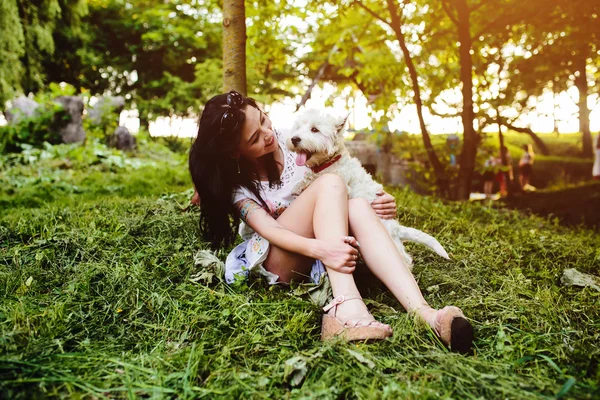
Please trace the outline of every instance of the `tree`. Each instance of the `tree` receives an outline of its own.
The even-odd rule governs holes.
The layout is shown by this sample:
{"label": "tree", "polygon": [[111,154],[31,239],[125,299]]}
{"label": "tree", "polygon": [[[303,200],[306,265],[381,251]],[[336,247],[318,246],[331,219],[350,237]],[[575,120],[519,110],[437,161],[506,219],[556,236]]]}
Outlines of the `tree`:
{"label": "tree", "polygon": [[0,3],[0,36],[3,40],[0,40],[0,109],[4,109],[5,102],[13,97],[16,92],[21,90],[21,76],[23,68],[19,61],[24,52],[24,41],[23,28],[19,17],[17,0],[5,0]]}
{"label": "tree", "polygon": [[[600,38],[600,5],[597,1],[577,0],[558,0],[549,4],[543,0],[534,0],[527,2],[515,2],[514,7],[523,10],[521,24],[509,30],[501,26],[496,27],[495,34],[507,41],[515,37],[526,51],[512,62],[511,86],[519,90],[512,89],[512,93],[527,93],[527,96],[539,96],[546,90],[556,93],[567,89],[571,86],[577,87],[580,98],[576,101],[579,111],[580,131],[582,135],[582,153],[586,156],[590,156],[592,152],[591,135],[589,125],[590,111],[587,104],[588,94],[593,85],[591,77],[593,72],[590,68],[597,64]],[[600,81],[596,81],[596,91],[600,85]]]}
{"label": "tree", "polygon": [[246,70],[246,33],[245,10],[244,0],[224,0],[223,5],[223,91],[236,90],[245,96],[247,93]]}
{"label": "tree", "polygon": [[463,145],[460,157],[460,167],[459,167],[456,198],[464,201],[470,198],[472,177],[475,166],[475,160],[478,141],[478,136],[473,125],[475,116],[474,112],[473,93],[473,63],[471,57],[472,46],[471,27],[471,14],[472,10],[468,5],[466,0],[442,0],[442,5],[448,16],[454,23],[457,27],[458,32],[460,71],[460,80],[462,84],[462,95],[463,101],[462,112],[463,136]]}
{"label": "tree", "polygon": [[81,19],[87,12],[86,0],[3,0],[0,5],[0,65],[0,100],[3,108],[5,101],[20,91],[26,93],[38,91],[46,83],[46,72],[43,67],[44,61],[55,53],[56,43],[53,35],[60,29],[69,29],[75,34],[80,33]]}
{"label": "tree", "polygon": [[402,10],[394,0],[387,0],[387,5],[391,19],[390,26],[393,30],[395,34],[403,54],[406,65],[409,72],[415,97],[415,102],[424,145],[427,152],[428,158],[432,166],[437,179],[437,183],[442,193],[448,194],[449,187],[444,168],[438,158],[433,148],[426,126],[423,114],[423,102],[421,97],[421,93],[418,80],[418,75],[411,55],[408,49],[402,28]]}
{"label": "tree", "polygon": [[[304,60],[311,70],[308,74],[315,77],[301,104],[306,100],[316,81],[321,80],[344,84],[350,84],[358,88],[375,108],[387,111],[397,109],[399,101],[403,98],[413,97],[419,119],[419,123],[429,162],[432,166],[440,192],[446,194],[449,182],[444,168],[433,148],[423,113],[423,102],[415,58],[419,55],[413,54],[408,47],[403,29],[405,4],[400,5],[390,0],[385,2],[352,0],[339,8],[336,16],[318,28],[317,36],[312,45],[314,51]],[[396,51],[396,45],[400,51],[400,55]],[[321,13],[326,12],[326,6]]]}

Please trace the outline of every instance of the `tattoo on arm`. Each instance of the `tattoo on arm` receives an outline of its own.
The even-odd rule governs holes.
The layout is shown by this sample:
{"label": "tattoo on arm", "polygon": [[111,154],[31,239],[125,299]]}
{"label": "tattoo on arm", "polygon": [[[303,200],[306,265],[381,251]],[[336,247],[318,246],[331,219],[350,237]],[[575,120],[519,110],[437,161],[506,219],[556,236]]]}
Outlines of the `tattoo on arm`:
{"label": "tattoo on arm", "polygon": [[245,200],[239,203],[239,210],[241,219],[247,222],[248,219],[253,212],[257,210],[260,210],[261,208],[255,201],[251,200]]}

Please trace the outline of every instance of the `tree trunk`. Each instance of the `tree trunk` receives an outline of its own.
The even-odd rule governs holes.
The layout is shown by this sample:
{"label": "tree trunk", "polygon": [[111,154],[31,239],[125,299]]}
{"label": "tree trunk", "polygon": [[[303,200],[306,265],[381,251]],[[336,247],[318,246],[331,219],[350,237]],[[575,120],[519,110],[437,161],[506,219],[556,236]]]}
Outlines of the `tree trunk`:
{"label": "tree trunk", "polygon": [[453,0],[458,16],[459,52],[460,68],[460,76],[462,84],[463,108],[462,115],[462,121],[464,132],[463,140],[464,139],[462,151],[460,157],[460,165],[458,176],[457,199],[462,200],[468,200],[470,196],[472,179],[475,163],[477,144],[477,135],[475,131],[473,123],[474,119],[473,98],[472,63],[471,53],[472,45],[472,41],[470,33],[470,12],[466,0]]}
{"label": "tree trunk", "polygon": [[588,85],[586,71],[586,52],[578,52],[578,53],[575,59],[575,64],[576,68],[579,73],[575,78],[575,84],[579,92],[579,99],[578,103],[579,113],[579,120],[580,132],[582,135],[582,145],[583,143],[582,152],[584,157],[592,157],[593,152],[592,149],[592,139],[590,129],[590,111],[587,105],[588,89]]}
{"label": "tree trunk", "polygon": [[428,158],[433,168],[439,190],[441,195],[447,197],[449,196],[449,182],[446,176],[444,167],[437,156],[431,142],[429,134],[426,127],[423,115],[423,106],[420,89],[418,82],[418,75],[410,53],[407,47],[403,32],[402,32],[398,6],[398,2],[391,0],[387,0],[388,9],[391,15],[391,26],[400,45],[409,73],[411,79],[415,102],[424,145],[427,152]]}
{"label": "tree trunk", "polygon": [[144,129],[148,134],[149,132],[149,125],[150,121],[149,120],[148,115],[145,111],[141,110],[138,109],[140,125],[140,130]]}
{"label": "tree trunk", "polygon": [[223,5],[223,88],[224,93],[234,89],[245,96],[247,94],[246,71],[246,40],[245,7],[244,0],[224,0]]}

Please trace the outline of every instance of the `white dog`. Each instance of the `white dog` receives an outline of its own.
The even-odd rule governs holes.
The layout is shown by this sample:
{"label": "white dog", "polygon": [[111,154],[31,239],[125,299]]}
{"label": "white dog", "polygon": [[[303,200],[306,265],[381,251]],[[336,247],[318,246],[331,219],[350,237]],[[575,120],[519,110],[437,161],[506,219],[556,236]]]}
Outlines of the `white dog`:
{"label": "white dog", "polygon": [[[349,198],[364,198],[370,202],[377,198],[376,194],[382,190],[382,186],[373,180],[357,159],[350,156],[344,144],[343,134],[346,118],[337,118],[317,110],[307,110],[300,115],[293,125],[292,132],[286,142],[287,148],[297,154],[296,165],[308,167],[303,180],[294,189],[294,194],[298,195],[305,189],[319,176],[326,173],[333,173],[339,175],[347,185]],[[435,238],[419,230],[402,226],[397,220],[381,220],[394,241],[400,253],[408,266],[412,269],[412,259],[402,244],[402,240],[418,242],[428,246],[440,256],[449,259],[448,254]]]}

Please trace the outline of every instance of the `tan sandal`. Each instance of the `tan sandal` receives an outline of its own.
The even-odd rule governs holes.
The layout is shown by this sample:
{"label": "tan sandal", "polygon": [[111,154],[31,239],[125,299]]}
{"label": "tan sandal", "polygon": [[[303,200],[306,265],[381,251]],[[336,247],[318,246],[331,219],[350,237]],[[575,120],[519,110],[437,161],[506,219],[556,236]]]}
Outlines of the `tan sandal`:
{"label": "tan sandal", "polygon": [[[391,326],[380,323],[374,319],[370,321],[368,325],[357,325],[368,318],[357,318],[355,324],[349,324],[350,320],[356,320],[353,318],[343,321],[336,317],[337,306],[349,300],[362,299],[360,295],[351,295],[343,296],[337,297],[322,310],[327,313],[323,315],[321,340],[325,341],[336,337],[340,337],[348,341],[373,340],[380,340],[392,336]],[[369,312],[369,315],[372,319],[372,315]]]}
{"label": "tan sandal", "polygon": [[468,354],[471,352],[474,336],[473,328],[462,312],[458,307],[451,306],[447,306],[442,309],[437,311],[434,324],[434,330],[443,343],[453,351],[463,354]]}

